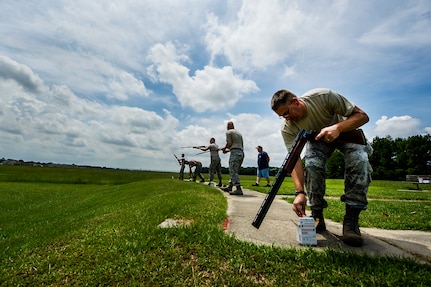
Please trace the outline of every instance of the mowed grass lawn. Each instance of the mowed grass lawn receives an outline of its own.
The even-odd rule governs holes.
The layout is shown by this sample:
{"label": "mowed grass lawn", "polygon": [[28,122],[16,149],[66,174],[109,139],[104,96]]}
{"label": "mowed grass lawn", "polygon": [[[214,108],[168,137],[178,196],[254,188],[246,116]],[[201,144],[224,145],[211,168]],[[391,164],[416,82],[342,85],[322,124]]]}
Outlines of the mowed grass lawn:
{"label": "mowed grass lawn", "polygon": [[[395,230],[414,230],[427,231],[431,232],[431,184],[419,184],[420,190],[415,190],[416,186],[411,183],[403,182],[378,180],[371,183],[368,194],[369,205],[367,211],[361,212],[360,219],[360,225],[363,227],[371,227]],[[328,202],[328,207],[325,211],[325,217],[337,222],[342,223],[345,211],[345,204],[340,201],[340,197],[344,191],[344,181],[339,179],[327,179],[326,199]],[[283,183],[278,193],[280,195],[286,195],[284,198],[291,204],[294,198],[294,190],[291,177],[287,177]],[[242,182],[247,188],[262,192],[267,192],[269,188],[265,187],[253,187],[252,185],[255,181],[255,177],[243,176]]]}
{"label": "mowed grass lawn", "polygon": [[[316,251],[312,248],[301,249],[260,246],[240,241],[224,232],[222,226],[226,217],[227,201],[219,190],[205,185],[173,179],[177,174],[153,172],[100,169],[76,169],[0,166],[0,286],[240,286],[431,286],[431,267],[408,259],[364,256],[332,250]],[[159,224],[168,218],[181,220],[186,224],[182,227],[158,228]],[[328,193],[338,193],[338,181],[328,184]],[[253,183],[254,177],[243,176],[244,186]],[[282,189],[289,196],[289,179]],[[420,199],[414,196],[415,201],[427,204],[427,198]],[[429,217],[429,208],[424,215],[416,213],[417,217]],[[397,200],[397,196],[383,195]],[[385,187],[375,187],[381,191]]]}

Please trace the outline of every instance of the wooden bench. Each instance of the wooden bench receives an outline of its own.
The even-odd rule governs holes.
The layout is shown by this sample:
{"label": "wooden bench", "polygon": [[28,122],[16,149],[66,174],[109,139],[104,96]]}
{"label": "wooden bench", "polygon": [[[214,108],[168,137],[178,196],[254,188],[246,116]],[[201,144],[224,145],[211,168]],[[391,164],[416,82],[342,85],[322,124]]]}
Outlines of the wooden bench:
{"label": "wooden bench", "polygon": [[408,182],[416,185],[416,189],[419,190],[419,184],[430,184],[430,181],[431,175],[406,175],[406,181]]}

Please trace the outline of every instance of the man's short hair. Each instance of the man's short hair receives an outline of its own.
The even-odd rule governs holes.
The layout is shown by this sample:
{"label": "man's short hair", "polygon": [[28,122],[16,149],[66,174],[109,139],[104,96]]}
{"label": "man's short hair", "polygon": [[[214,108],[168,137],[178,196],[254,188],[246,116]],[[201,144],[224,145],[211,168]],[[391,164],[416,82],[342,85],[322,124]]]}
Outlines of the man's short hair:
{"label": "man's short hair", "polygon": [[271,107],[273,111],[276,111],[278,108],[286,103],[290,102],[292,99],[296,97],[296,95],[292,92],[288,90],[280,90],[276,92],[275,92],[272,98],[271,103]]}

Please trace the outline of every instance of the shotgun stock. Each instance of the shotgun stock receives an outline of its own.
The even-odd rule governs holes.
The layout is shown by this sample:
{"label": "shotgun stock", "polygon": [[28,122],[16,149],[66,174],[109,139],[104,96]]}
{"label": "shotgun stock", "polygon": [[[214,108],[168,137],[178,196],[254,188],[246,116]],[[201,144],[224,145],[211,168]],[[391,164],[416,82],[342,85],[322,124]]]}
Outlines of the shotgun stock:
{"label": "shotgun stock", "polygon": [[339,137],[333,142],[339,142],[354,143],[362,145],[366,145],[367,144],[365,136],[362,130],[363,129],[356,129],[354,130],[341,133],[340,133]]}
{"label": "shotgun stock", "polygon": [[[305,145],[308,140],[313,141],[319,132],[314,131],[306,131],[305,129],[301,129],[294,141],[290,152],[286,157],[282,165],[276,175],[274,182],[259,209],[252,223],[253,226],[258,229],[266,215],[279,189],[286,176],[292,172],[296,164]],[[354,130],[342,133],[339,136],[334,142],[346,142],[366,145],[366,140],[362,130],[360,129]]]}

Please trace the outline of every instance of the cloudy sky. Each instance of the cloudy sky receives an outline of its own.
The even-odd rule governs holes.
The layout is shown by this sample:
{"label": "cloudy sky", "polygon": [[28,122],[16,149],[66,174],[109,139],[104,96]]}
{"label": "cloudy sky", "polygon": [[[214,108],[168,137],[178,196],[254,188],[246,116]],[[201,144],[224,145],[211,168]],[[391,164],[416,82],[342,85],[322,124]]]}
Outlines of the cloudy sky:
{"label": "cloudy sky", "polygon": [[[133,169],[177,171],[178,165],[173,155],[184,152],[187,158],[201,160],[206,167],[209,163],[209,154],[196,155],[199,151],[180,147],[208,144],[210,137],[215,137],[218,144],[225,145],[226,122],[232,119],[245,140],[245,166],[256,166],[256,145],[262,145],[272,159],[271,166],[280,166],[286,154],[280,133],[281,120],[270,110],[270,99],[276,90],[289,89],[299,95],[318,87],[330,88],[345,96],[368,113],[370,120],[363,128],[368,138],[390,136],[394,138],[431,133],[431,2],[427,0],[366,0],[362,1],[246,0],[125,0],[119,1],[97,0],[65,0],[15,1],[0,0],[0,157],[46,162],[69,163]],[[228,166],[228,155],[222,155],[222,166]]]}

